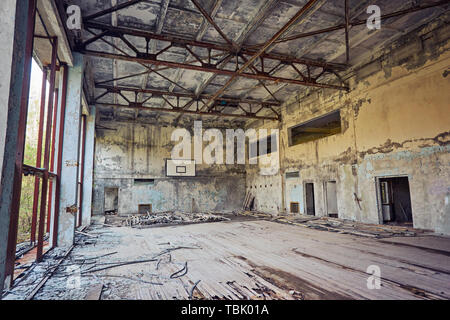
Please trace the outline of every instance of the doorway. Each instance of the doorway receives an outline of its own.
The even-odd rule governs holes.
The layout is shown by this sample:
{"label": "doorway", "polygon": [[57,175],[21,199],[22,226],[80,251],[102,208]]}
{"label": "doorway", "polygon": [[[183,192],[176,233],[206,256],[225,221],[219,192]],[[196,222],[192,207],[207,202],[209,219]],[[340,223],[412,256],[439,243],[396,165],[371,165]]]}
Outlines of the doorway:
{"label": "doorway", "polygon": [[312,183],[305,183],[305,196],[306,210],[306,214],[309,215],[315,215],[315,207],[314,188],[314,184]]}
{"label": "doorway", "polygon": [[383,221],[384,224],[405,225],[413,226],[413,221],[409,182],[408,177],[393,177],[391,178],[383,178],[379,179],[379,186],[381,209]]}
{"label": "doorway", "polygon": [[117,214],[118,212],[118,188],[105,188],[104,205],[104,210],[105,214]]}
{"label": "doorway", "polygon": [[337,196],[336,181],[327,181],[326,184],[326,195],[327,213],[329,217],[339,218],[338,217],[338,213]]}

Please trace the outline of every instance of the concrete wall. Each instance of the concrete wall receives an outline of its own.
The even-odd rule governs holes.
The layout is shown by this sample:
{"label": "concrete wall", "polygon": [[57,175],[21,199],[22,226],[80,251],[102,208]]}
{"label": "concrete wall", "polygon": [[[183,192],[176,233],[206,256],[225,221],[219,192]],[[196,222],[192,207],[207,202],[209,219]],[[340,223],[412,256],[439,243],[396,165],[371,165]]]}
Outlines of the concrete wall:
{"label": "concrete wall", "polygon": [[[0,22],[2,26],[0,30],[0,43],[3,43],[0,47],[0,55],[3,59],[0,59],[0,70],[2,70],[0,85],[0,114],[7,115],[8,111],[8,106],[10,86],[11,68],[13,49],[13,41],[15,20],[16,1],[2,1],[0,7]],[[7,116],[2,116],[0,119],[0,173],[1,173],[3,164],[4,151],[7,120]],[[1,174],[0,175],[1,180]]]}
{"label": "concrete wall", "polygon": [[95,145],[95,132],[96,110],[95,106],[90,106],[90,114],[86,118],[86,140],[85,144],[86,152],[85,150],[84,169],[83,189],[82,218],[82,225],[89,225],[91,221],[92,209],[93,180],[94,157]]}
{"label": "concrete wall", "polygon": [[[257,164],[250,164],[247,160],[246,171],[246,188],[248,193],[255,197],[254,209],[275,215],[282,211],[284,207],[284,203],[282,195],[283,185],[283,178],[279,171],[265,173],[266,166],[262,156],[256,158],[258,162]],[[269,121],[266,123],[257,122],[252,124],[248,127],[256,127],[259,140],[269,135],[273,135],[276,131],[271,130],[278,130],[281,128],[278,122]],[[278,147],[278,152],[271,154],[274,160],[278,160],[278,168],[280,165],[282,151],[280,149],[281,143]],[[264,129],[267,131],[261,131],[258,129]]]}
{"label": "concrete wall", "polygon": [[[96,144],[94,176],[94,214],[104,214],[105,188],[119,188],[118,212],[122,215],[138,213],[138,204],[152,204],[152,211],[157,212],[173,210],[178,210],[187,212],[196,211],[231,211],[241,208],[245,195],[245,166],[237,166],[196,164],[197,177],[165,177],[165,158],[171,158],[171,152],[175,142],[171,142],[171,134],[175,128],[151,125],[110,122],[102,122],[100,126],[116,130],[98,128],[96,134]],[[154,183],[138,183],[134,179],[154,179]]]}
{"label": "concrete wall", "polygon": [[[293,97],[282,108],[283,122],[279,125],[281,132],[281,174],[275,180],[282,180],[283,187],[269,197],[265,191],[257,193],[258,210],[274,213],[273,207],[278,206],[285,199],[284,209],[289,210],[289,202],[300,199],[300,212],[305,213],[303,190],[304,182],[314,182],[316,215],[326,216],[325,183],[331,180],[337,181],[338,212],[340,218],[376,223],[382,222],[378,209],[377,198],[376,178],[388,176],[408,176],[410,186],[414,227],[433,230],[441,233],[450,234],[449,200],[450,196],[450,114],[449,110],[450,92],[450,56],[448,40],[450,33],[448,26],[430,25],[416,33],[406,36],[379,54],[379,58],[372,57],[371,62],[350,75],[351,92],[347,93],[330,90],[315,90]],[[341,110],[342,133],[294,146],[288,145],[288,128],[305,122],[337,109]],[[247,190],[256,185],[266,185],[265,178],[250,170],[247,174]],[[300,178],[285,180],[285,172],[300,171]],[[275,125],[270,123],[253,123],[253,127],[269,127]],[[356,200],[355,194],[360,200],[361,210]]]}
{"label": "concrete wall", "polygon": [[58,234],[57,245],[61,247],[68,247],[73,244],[76,224],[76,212],[70,208],[76,207],[78,196],[79,155],[80,135],[81,126],[80,128],[82,86],[84,58],[81,54],[76,53],[74,56],[74,67],[69,67],[67,84],[66,106],[64,122],[64,130],[61,177],[61,188],[58,227]]}

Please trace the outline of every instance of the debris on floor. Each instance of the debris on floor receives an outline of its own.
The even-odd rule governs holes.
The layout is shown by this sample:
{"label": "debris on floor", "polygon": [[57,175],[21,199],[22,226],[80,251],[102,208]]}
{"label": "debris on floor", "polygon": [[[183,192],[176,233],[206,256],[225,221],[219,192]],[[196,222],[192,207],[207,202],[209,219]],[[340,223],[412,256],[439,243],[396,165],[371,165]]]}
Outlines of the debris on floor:
{"label": "debris on floor", "polygon": [[[25,241],[27,242],[24,242],[17,244],[16,249],[16,259],[18,259],[22,257],[28,252],[35,247],[34,246],[30,241],[29,241]],[[44,240],[46,240],[45,237]]]}
{"label": "debris on floor", "polygon": [[416,229],[411,227],[388,225],[380,225],[370,224],[328,217],[319,217],[307,215],[282,215],[276,216],[264,213],[253,211],[239,211],[235,214],[254,217],[260,219],[281,223],[302,226],[318,230],[334,232],[346,234],[350,234],[363,237],[378,238],[384,238],[401,236],[402,237],[411,237],[425,234],[429,231]]}
{"label": "debris on floor", "polygon": [[14,286],[9,290],[4,292],[3,300],[29,300],[33,299],[39,290],[44,286],[46,282],[54,273],[72,248],[68,250],[61,248],[53,248],[44,255],[44,259],[41,263],[33,262],[29,263],[24,270],[15,280]]}
{"label": "debris on floor", "polygon": [[[179,244],[167,242],[155,244],[160,249],[156,252],[147,252],[143,255],[135,256],[131,255],[128,247],[118,251],[110,251],[111,245],[120,245],[120,236],[109,233],[101,223],[94,223],[86,232],[76,231],[75,236],[75,246],[65,251],[59,248],[53,249],[44,256],[44,260],[39,263],[33,262],[28,269],[20,277],[9,291],[4,292],[3,300],[41,300],[54,299],[87,300],[100,300],[116,299],[126,293],[130,287],[136,284],[143,286],[159,286],[166,285],[170,286],[170,282],[177,281],[189,273],[188,261],[177,261],[172,256],[173,252],[181,250],[193,250],[201,248],[195,244]],[[133,232],[123,230],[125,235]],[[197,289],[193,287],[191,297]],[[131,270],[137,271],[130,274]]]}
{"label": "debris on floor", "polygon": [[[195,224],[154,228],[130,228],[106,225],[103,217],[95,217],[89,227],[75,234],[75,245],[71,251],[62,251],[57,248],[50,250],[41,263],[34,263],[6,294],[5,299],[66,300],[167,299],[287,299],[291,300],[328,299],[448,299],[448,277],[450,273],[448,261],[450,240],[433,236],[401,237],[379,240],[370,236],[355,242],[353,235],[321,232],[317,229],[304,227],[309,222],[345,229],[348,222],[314,217],[276,217],[269,221],[269,217],[256,219],[245,216],[230,217],[232,221],[212,224]],[[366,286],[366,266],[373,263],[383,267],[383,289],[370,291]]]}
{"label": "debris on floor", "polygon": [[142,215],[130,215],[127,217],[107,217],[107,223],[115,226],[121,225],[142,228],[153,225],[169,225],[184,224],[199,223],[214,222],[227,221],[231,220],[227,216],[210,213],[185,213],[177,211],[167,211],[169,212],[149,213]]}

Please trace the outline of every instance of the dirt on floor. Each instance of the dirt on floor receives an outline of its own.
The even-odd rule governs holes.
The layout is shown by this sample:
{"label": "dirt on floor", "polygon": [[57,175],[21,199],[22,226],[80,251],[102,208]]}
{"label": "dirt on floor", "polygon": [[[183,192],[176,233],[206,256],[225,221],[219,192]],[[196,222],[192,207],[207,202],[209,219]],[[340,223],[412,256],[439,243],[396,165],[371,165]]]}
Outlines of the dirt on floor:
{"label": "dirt on floor", "polygon": [[[137,225],[128,226],[119,221],[114,226],[109,219],[115,216],[93,217],[93,224],[81,232],[76,231],[74,247],[63,252],[61,247],[50,250],[41,263],[34,263],[20,276],[15,285],[6,295],[4,299],[91,299],[95,300],[138,299],[313,299],[448,299],[450,295],[450,239],[413,230],[361,224],[335,219],[322,219],[314,217],[287,216],[273,217],[253,212],[220,215],[227,218],[217,222],[199,223],[184,221],[174,224],[154,224],[151,229]],[[381,267],[382,285],[380,290],[372,290],[367,287],[368,276],[367,268],[374,265]]]}
{"label": "dirt on floor", "polygon": [[314,216],[297,214],[293,215],[283,215],[275,216],[255,211],[240,211],[235,213],[247,217],[252,217],[265,220],[281,223],[302,226],[318,230],[327,231],[345,234],[350,234],[358,236],[374,238],[403,237],[413,237],[418,235],[433,234],[433,232],[429,230],[425,230],[415,229],[411,226],[397,225],[378,225],[352,221],[329,217],[318,217]]}

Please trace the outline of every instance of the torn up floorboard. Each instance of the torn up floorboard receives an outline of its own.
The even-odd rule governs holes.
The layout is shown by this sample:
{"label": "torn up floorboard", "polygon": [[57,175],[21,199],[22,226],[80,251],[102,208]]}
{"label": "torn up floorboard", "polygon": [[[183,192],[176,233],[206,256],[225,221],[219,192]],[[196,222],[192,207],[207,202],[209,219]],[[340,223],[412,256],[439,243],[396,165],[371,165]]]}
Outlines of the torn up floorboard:
{"label": "torn up floorboard", "polygon": [[287,215],[281,215],[275,216],[270,214],[262,213],[255,211],[242,211],[235,212],[235,214],[246,217],[252,217],[280,223],[307,227],[318,230],[347,234],[364,237],[375,238],[406,237],[414,237],[418,235],[428,234],[432,234],[433,232],[426,230],[415,229],[411,227],[390,225],[378,225],[352,221],[329,217],[319,217],[308,215],[293,214]]}
{"label": "torn up floorboard", "polygon": [[[126,227],[107,227],[102,224],[94,224],[84,231],[95,238],[77,234],[77,245],[33,299],[87,299],[93,297],[92,288],[103,288],[95,291],[95,296],[104,299],[309,299],[450,299],[450,239],[431,235],[422,235],[418,237],[400,237],[379,239],[334,232],[326,232],[302,226],[292,225],[263,220],[231,221],[138,229]],[[368,266],[378,266],[381,271],[381,289],[368,289],[367,282],[370,275],[366,273]],[[14,292],[14,287],[10,297],[19,298]]]}

